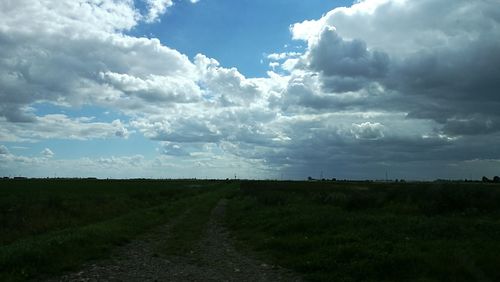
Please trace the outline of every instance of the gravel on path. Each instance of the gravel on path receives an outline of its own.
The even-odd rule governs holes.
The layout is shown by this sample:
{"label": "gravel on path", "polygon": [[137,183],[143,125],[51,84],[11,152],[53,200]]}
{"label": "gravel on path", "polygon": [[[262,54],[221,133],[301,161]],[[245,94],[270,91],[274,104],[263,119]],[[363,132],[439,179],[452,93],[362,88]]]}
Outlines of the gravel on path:
{"label": "gravel on path", "polygon": [[64,275],[47,281],[79,281],[83,282],[106,281],[253,281],[303,281],[300,277],[293,273],[280,267],[270,265],[251,257],[236,250],[227,230],[224,226],[223,221],[227,203],[227,199],[221,199],[212,211],[204,233],[198,244],[186,256],[165,256],[157,253],[159,244],[168,247],[169,229],[182,219],[185,213],[171,222],[113,251],[111,258],[86,265],[80,271]]}

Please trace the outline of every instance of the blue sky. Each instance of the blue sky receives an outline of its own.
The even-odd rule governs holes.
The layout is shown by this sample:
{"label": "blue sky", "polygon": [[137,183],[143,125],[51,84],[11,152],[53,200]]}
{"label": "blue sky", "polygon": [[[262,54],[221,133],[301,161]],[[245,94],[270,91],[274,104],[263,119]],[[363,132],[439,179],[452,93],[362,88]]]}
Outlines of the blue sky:
{"label": "blue sky", "polygon": [[[244,75],[250,77],[264,76],[269,68],[267,64],[261,62],[264,53],[271,53],[302,50],[305,46],[304,42],[292,41],[289,28],[292,23],[319,18],[324,14],[338,6],[350,6],[353,1],[331,0],[311,0],[307,1],[295,0],[241,0],[237,1],[227,0],[206,0],[198,2],[194,5],[187,1],[177,1],[172,9],[168,12],[157,23],[139,25],[131,31],[133,35],[159,38],[166,45],[182,52],[192,58],[199,53],[215,58],[223,65],[229,67],[236,67]],[[241,56],[242,52],[246,56]]]}
{"label": "blue sky", "polygon": [[392,0],[329,1],[325,0],[232,0],[103,0],[99,2],[86,0],[31,1],[0,1],[0,177],[10,175],[121,178],[141,177],[168,178],[200,177],[223,178],[232,177],[305,179],[309,176],[318,177],[360,179],[384,179],[387,172],[391,178],[419,179],[452,178],[479,178],[500,174],[500,99],[498,95],[500,55],[500,17],[495,1],[442,0],[426,1]]}

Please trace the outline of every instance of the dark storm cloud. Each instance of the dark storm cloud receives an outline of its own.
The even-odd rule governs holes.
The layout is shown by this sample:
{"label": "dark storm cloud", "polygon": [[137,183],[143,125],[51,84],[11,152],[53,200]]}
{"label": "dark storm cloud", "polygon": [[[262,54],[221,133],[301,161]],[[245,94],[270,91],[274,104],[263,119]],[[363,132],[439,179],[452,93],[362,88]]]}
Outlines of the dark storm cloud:
{"label": "dark storm cloud", "polygon": [[[463,118],[467,119],[470,115],[480,115],[492,117],[499,117],[500,97],[500,66],[500,39],[488,38],[487,39],[470,42],[468,46],[458,46],[453,50],[441,50],[433,52],[423,52],[404,59],[397,65],[393,67],[393,74],[386,82],[387,87],[398,90],[402,95],[414,96],[422,102],[423,106],[419,108],[411,109],[410,115],[421,118],[431,118],[441,123],[445,120],[450,119],[454,120]],[[430,111],[433,105],[440,105],[434,112]],[[426,104],[431,106],[426,109]]]}
{"label": "dark storm cloud", "polygon": [[0,114],[4,116],[5,117],[7,121],[15,123],[28,123],[35,122],[36,120],[36,116],[31,113],[19,107],[18,105],[14,104],[15,105],[5,102],[4,101],[4,105],[0,105]]}
{"label": "dark storm cloud", "polygon": [[355,77],[364,77],[375,78],[383,76],[387,71],[389,58],[385,53],[375,51],[371,52],[367,50],[366,42],[356,39],[349,41],[345,40],[339,36],[334,28],[326,26],[320,34],[317,44],[314,44],[310,49],[308,60],[310,69],[321,73],[326,76]]}
{"label": "dark storm cloud", "polygon": [[322,77],[322,87],[325,92],[335,92],[339,93],[351,91],[356,91],[362,88],[374,79],[383,77],[387,72],[389,64],[389,58],[387,54],[377,51],[369,51],[365,42],[358,39],[348,41],[339,36],[334,28],[327,26],[322,31],[319,36],[318,41],[311,46],[306,59],[308,68],[313,71],[320,73]]}

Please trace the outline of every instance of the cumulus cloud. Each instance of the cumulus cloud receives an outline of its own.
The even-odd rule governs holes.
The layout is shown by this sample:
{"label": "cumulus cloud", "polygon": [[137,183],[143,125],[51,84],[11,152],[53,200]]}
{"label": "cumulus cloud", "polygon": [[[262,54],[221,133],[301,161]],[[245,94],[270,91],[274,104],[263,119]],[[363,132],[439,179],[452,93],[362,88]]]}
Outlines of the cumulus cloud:
{"label": "cumulus cloud", "polygon": [[3,145],[0,145],[0,155],[6,155],[10,154],[10,153],[7,147]]}
{"label": "cumulus cloud", "polygon": [[[35,118],[24,110],[27,106],[40,100],[60,105],[99,104],[105,106],[121,105],[125,109],[142,105],[141,100],[156,96],[166,102],[170,97],[174,101],[192,99],[180,97],[190,90],[196,94],[196,86],[186,80],[193,80],[194,66],[186,56],[161,44],[158,39],[139,38],[123,35],[120,31],[129,29],[137,24],[137,14],[131,1],[105,1],[101,4],[84,1],[60,1],[53,3],[35,1],[26,5],[5,3],[0,11],[0,41],[3,50],[0,56],[0,98],[2,102],[0,113],[11,122],[32,122]],[[137,91],[128,91],[132,80],[142,85],[136,87]],[[173,85],[167,90],[159,91],[165,84]],[[29,21],[23,21],[27,18],[33,19]]]}
{"label": "cumulus cloud", "polygon": [[93,121],[93,118],[71,118],[62,114],[51,114],[36,118],[35,122],[23,124],[9,122],[4,119],[0,119],[0,141],[34,141],[42,139],[62,139],[85,140],[101,138],[101,139],[114,137],[127,138],[129,134],[128,127],[119,120],[115,120],[109,123]]}
{"label": "cumulus cloud", "polygon": [[384,137],[383,129],[383,125],[379,123],[375,123],[365,122],[366,123],[357,124],[353,124],[353,129],[352,127],[351,132],[355,135],[356,139],[375,140],[380,139]]}
{"label": "cumulus cloud", "polygon": [[143,78],[125,74],[114,73],[109,71],[100,74],[103,81],[113,86],[113,88],[125,93],[129,98],[141,100],[145,102],[154,104],[171,103],[180,103],[195,102],[200,99],[201,91],[197,84],[191,79],[183,77],[179,77],[150,75]]}
{"label": "cumulus cloud", "polygon": [[40,152],[41,155],[46,158],[52,158],[55,154],[48,148],[46,148]]}
{"label": "cumulus cloud", "polygon": [[405,97],[407,105],[387,105],[388,110],[402,107],[414,118],[429,118],[446,125],[448,121],[454,124],[456,120],[469,119],[471,115],[484,114],[486,120],[496,120],[497,113],[492,109],[498,107],[499,100],[496,91],[499,85],[495,78],[500,73],[491,66],[497,65],[500,59],[497,52],[500,48],[500,18],[497,13],[491,12],[495,4],[491,1],[444,1],[365,0],[359,2],[348,8],[336,8],[320,19],[296,24],[290,27],[294,38],[306,40],[309,46],[307,61],[310,69],[323,74],[321,83],[326,89],[334,92],[355,91],[375,81],[383,85],[389,91],[394,91]]}
{"label": "cumulus cloud", "polygon": [[[167,9],[174,5],[174,1],[172,0],[143,0],[146,4],[148,9],[147,14],[143,16],[146,23],[152,23],[158,21],[159,21],[161,16],[166,13]],[[199,2],[199,0],[189,0],[189,2],[194,4]]]}
{"label": "cumulus cloud", "polygon": [[388,64],[388,56],[384,53],[375,51],[371,52],[368,50],[365,42],[359,39],[351,40],[345,40],[338,35],[335,28],[331,26],[326,26],[319,35],[318,41],[311,44],[309,48],[308,56],[307,60],[309,68],[314,71],[319,72],[326,76],[355,77],[360,77],[377,78],[383,76],[387,72]]}
{"label": "cumulus cloud", "polygon": [[148,13],[145,18],[146,22],[150,23],[155,21],[158,20],[159,16],[160,16],[166,12],[167,8],[173,5],[173,1],[171,0],[144,0],[147,4],[148,8]]}
{"label": "cumulus cloud", "polygon": [[301,56],[302,54],[298,52],[284,52],[280,53],[275,53],[269,54],[265,57],[268,59],[274,61],[278,61]]}
{"label": "cumulus cloud", "polygon": [[[441,0],[427,1],[392,0],[358,0],[350,7],[335,8],[319,19],[293,24],[290,28],[292,38],[305,41],[308,45],[304,52],[284,52],[263,55],[273,70],[266,77],[248,78],[232,66],[222,66],[216,59],[200,54],[191,59],[154,38],[140,38],[126,34],[139,24],[156,22],[175,2],[170,0],[145,0],[147,12],[140,12],[131,0],[75,1],[22,1],[0,2],[0,142],[31,142],[54,139],[126,138],[135,132],[159,143],[158,157],[153,160],[140,156],[105,156],[94,159],[64,160],[47,157],[34,158],[12,155],[3,144],[0,150],[2,172],[23,171],[31,164],[49,164],[56,168],[72,163],[98,175],[105,172],[114,175],[116,169],[161,175],[161,168],[169,167],[173,173],[192,172],[195,165],[214,175],[219,171],[258,171],[259,175],[272,176],[282,172],[298,179],[325,170],[325,176],[363,177],[374,178],[389,167],[396,167],[400,177],[444,174],[457,175],[462,172],[452,167],[465,166],[473,160],[483,168],[491,167],[500,156],[495,144],[500,132],[499,68],[500,60],[500,15],[494,1]],[[116,119],[55,113],[40,113],[37,109],[41,103],[66,109],[88,105],[111,110],[120,116]]]}
{"label": "cumulus cloud", "polygon": [[161,152],[166,155],[175,156],[189,156],[190,154],[189,152],[182,148],[180,144],[174,144],[167,142],[168,143],[164,143],[161,148]]}
{"label": "cumulus cloud", "polygon": [[254,101],[262,95],[262,93],[259,89],[259,85],[254,80],[248,79],[241,74],[236,68],[222,68],[216,60],[208,58],[202,54],[198,54],[195,58],[195,63],[201,76],[200,80],[205,90],[205,97],[216,102],[221,106],[230,106],[245,105]]}
{"label": "cumulus cloud", "polygon": [[[495,138],[499,129],[499,98],[497,94],[499,70],[493,66],[498,65],[500,45],[500,18],[498,13],[493,12],[495,4],[491,1],[445,1],[366,0],[356,2],[353,6],[334,9],[318,20],[310,20],[290,26],[293,39],[306,41],[308,45],[306,52],[292,69],[289,83],[280,100],[285,109],[296,113],[316,111],[379,112],[389,115],[404,115],[401,121],[376,119],[371,122],[354,122],[349,132],[359,141],[366,140],[376,141],[380,155],[363,154],[373,163],[377,160],[387,163],[398,160],[432,159],[435,163],[440,158],[449,161],[465,160],[473,155],[488,155],[492,158],[498,158],[498,152],[487,148],[476,150],[471,154],[453,154],[451,150],[468,151],[468,141]],[[425,123],[427,129],[418,136],[396,134],[395,125],[401,122],[409,129]],[[355,156],[363,152],[363,143],[349,142],[347,147]],[[406,146],[417,150],[400,150]]]}

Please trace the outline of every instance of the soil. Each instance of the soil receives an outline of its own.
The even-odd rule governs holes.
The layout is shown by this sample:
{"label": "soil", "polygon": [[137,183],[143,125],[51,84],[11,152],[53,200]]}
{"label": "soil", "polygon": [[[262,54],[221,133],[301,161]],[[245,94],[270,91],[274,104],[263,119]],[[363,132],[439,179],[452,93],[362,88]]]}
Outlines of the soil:
{"label": "soil", "polygon": [[168,246],[169,228],[182,219],[182,215],[172,222],[153,231],[113,251],[110,259],[96,262],[84,266],[80,271],[64,275],[47,281],[162,281],[294,281],[303,281],[300,277],[288,270],[262,262],[252,256],[236,250],[227,230],[224,226],[223,221],[226,208],[227,200],[221,199],[212,212],[203,236],[193,250],[181,257],[164,256],[157,253],[159,244]]}

